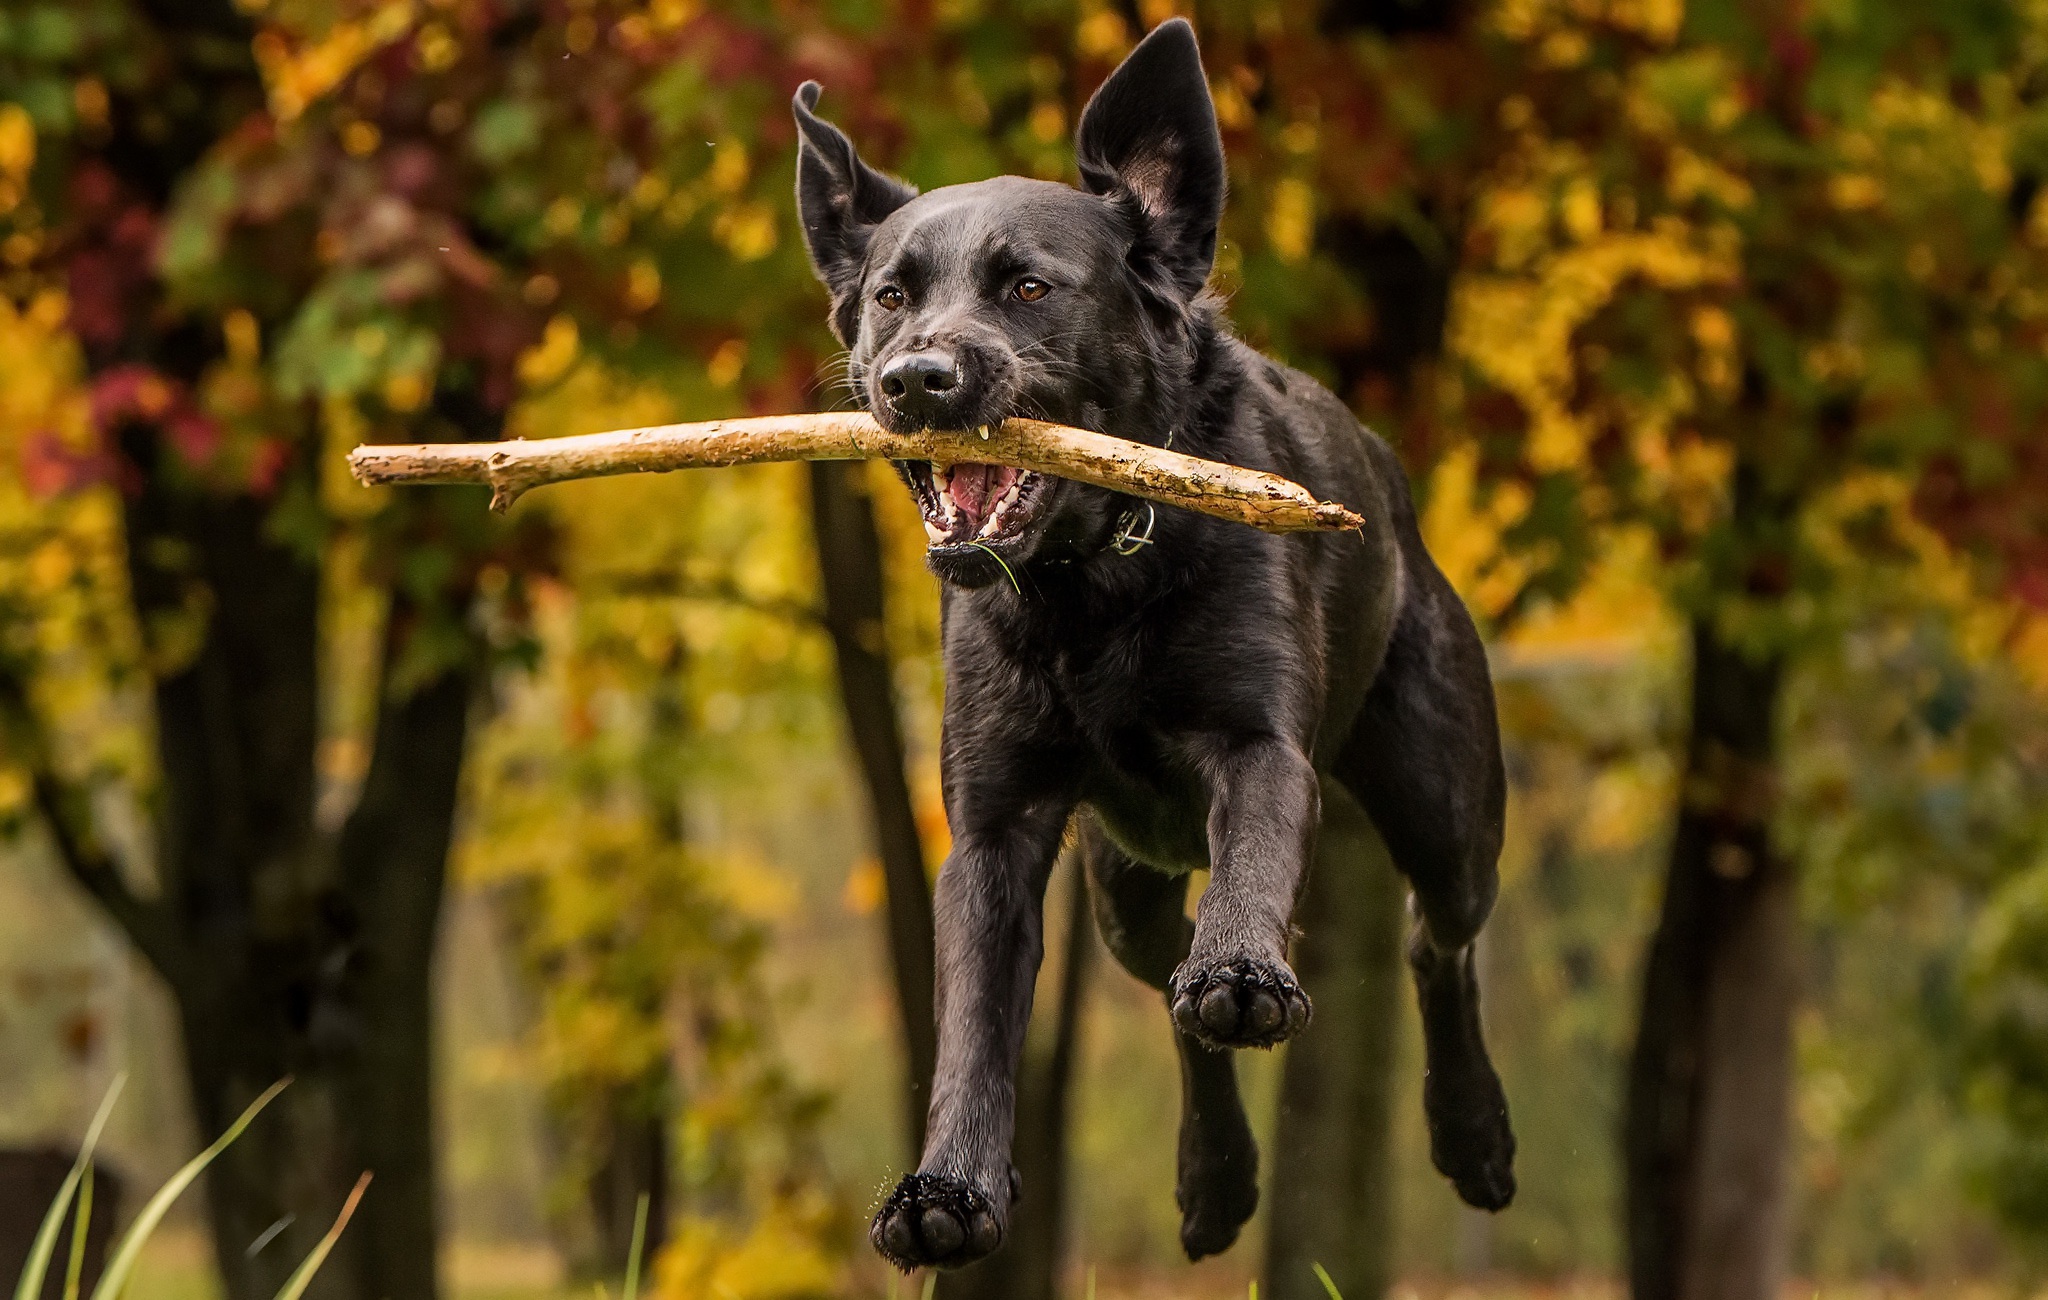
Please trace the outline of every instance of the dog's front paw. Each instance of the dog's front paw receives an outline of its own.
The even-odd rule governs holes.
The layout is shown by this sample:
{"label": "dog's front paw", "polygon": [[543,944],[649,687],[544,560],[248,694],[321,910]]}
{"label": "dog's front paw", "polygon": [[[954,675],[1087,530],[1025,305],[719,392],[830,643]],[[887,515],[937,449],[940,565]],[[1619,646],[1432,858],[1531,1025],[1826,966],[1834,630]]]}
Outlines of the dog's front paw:
{"label": "dog's front paw", "polygon": [[1168,989],[1173,1017],[1182,1030],[1215,1048],[1272,1047],[1292,1036],[1308,1024],[1312,1010],[1309,997],[1284,963],[1250,956],[1200,963],[1191,958],[1174,973]]}
{"label": "dog's front paw", "polygon": [[870,1241],[879,1254],[904,1272],[923,1267],[955,1268],[972,1263],[994,1252],[1003,1240],[1004,1228],[988,1198],[962,1180],[942,1175],[913,1173],[900,1182],[871,1221]]}

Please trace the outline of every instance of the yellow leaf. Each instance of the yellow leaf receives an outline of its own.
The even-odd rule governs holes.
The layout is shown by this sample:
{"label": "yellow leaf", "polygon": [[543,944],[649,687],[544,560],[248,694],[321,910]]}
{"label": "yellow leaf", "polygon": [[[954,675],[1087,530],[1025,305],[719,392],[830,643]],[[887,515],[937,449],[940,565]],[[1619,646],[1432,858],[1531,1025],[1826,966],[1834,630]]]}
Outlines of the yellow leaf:
{"label": "yellow leaf", "polygon": [[0,102],[0,172],[18,178],[24,177],[34,163],[36,151],[36,136],[33,122],[27,111],[18,104]]}
{"label": "yellow leaf", "polygon": [[574,360],[579,350],[579,334],[575,319],[559,313],[548,322],[540,342],[522,353],[517,364],[520,379],[529,388],[544,385],[562,376]]}
{"label": "yellow leaf", "polygon": [[660,300],[662,280],[659,270],[650,259],[643,257],[634,262],[629,269],[625,300],[629,310],[637,312],[651,308]]}
{"label": "yellow leaf", "polygon": [[885,878],[879,860],[871,855],[859,860],[849,872],[842,893],[842,904],[850,914],[863,917],[873,914],[884,900],[886,891]]}
{"label": "yellow leaf", "polygon": [[1083,20],[1076,29],[1076,47],[1082,54],[1108,61],[1120,57],[1129,46],[1128,34],[1123,19],[1111,9],[1100,9]]}
{"label": "yellow leaf", "polygon": [[1291,177],[1282,180],[1276,185],[1265,223],[1267,237],[1276,254],[1283,262],[1294,263],[1306,258],[1313,240],[1314,198],[1307,182]]}

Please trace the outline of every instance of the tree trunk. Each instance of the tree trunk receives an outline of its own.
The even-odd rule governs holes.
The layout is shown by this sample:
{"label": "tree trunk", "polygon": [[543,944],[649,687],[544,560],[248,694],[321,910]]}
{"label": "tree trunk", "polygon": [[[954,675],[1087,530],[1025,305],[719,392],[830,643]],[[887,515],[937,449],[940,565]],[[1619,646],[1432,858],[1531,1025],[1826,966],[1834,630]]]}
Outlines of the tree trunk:
{"label": "tree trunk", "polygon": [[1043,1019],[1034,1017],[1041,1030],[1029,1038],[1019,1084],[1013,1158],[1025,1192],[1012,1211],[1008,1237],[998,1254],[975,1266],[941,1276],[938,1293],[942,1300],[1054,1300],[1067,1237],[1066,1194],[1072,1085],[1087,987],[1095,951],[1095,933],[1086,877],[1077,855],[1069,851],[1065,869],[1068,880],[1066,939],[1050,1033]]}
{"label": "tree trunk", "polygon": [[[318,715],[318,567],[271,531],[269,501],[183,492],[157,470],[154,438],[133,436],[127,449],[143,488],[126,499],[131,589],[144,627],[202,617],[196,651],[156,683],[156,734],[162,783],[155,826],[157,897],[137,897],[64,799],[47,767],[37,771],[37,797],[63,861],[160,971],[179,1006],[189,1081],[200,1128],[210,1137],[225,1128],[256,1094],[285,1076],[296,1081],[269,1114],[220,1158],[206,1182],[218,1263],[230,1300],[269,1298],[324,1231],[360,1172],[375,1172],[376,1185],[312,1294],[373,1300],[397,1294],[431,1300],[435,1290],[429,972],[475,668],[465,663],[400,696],[386,689],[371,760],[358,803],[338,837],[322,837],[313,822]],[[385,652],[386,683],[419,611],[404,596],[394,598]]]}
{"label": "tree trunk", "polygon": [[[376,1182],[311,1294],[369,1300],[401,1295],[429,1300],[436,1294],[435,1146],[431,1110],[431,962],[473,682],[469,672],[451,672],[382,708],[370,770],[359,802],[329,855],[301,846],[296,857],[255,862],[225,853],[202,858],[164,846],[186,905],[176,923],[191,951],[206,954],[166,973],[181,1011],[192,1095],[203,1133],[218,1133],[262,1089],[283,1076],[295,1079],[271,1114],[222,1155],[207,1183],[218,1265],[230,1300],[268,1300],[318,1238],[359,1173],[371,1170]],[[261,779],[235,791],[194,788],[194,775],[234,768],[288,782],[285,751],[266,768],[249,751],[217,744],[228,728],[212,709],[195,718],[173,706],[160,716],[170,803],[219,798],[214,824],[234,822],[236,810],[276,795]],[[277,629],[313,641],[311,620]],[[200,663],[234,640],[216,634]],[[237,679],[247,687],[256,676],[245,659]],[[192,765],[180,773],[168,765],[175,754]]]}
{"label": "tree trunk", "polygon": [[[1312,1025],[1286,1048],[1278,1118],[1267,1158],[1268,1242],[1263,1293],[1277,1300],[1326,1300],[1313,1264],[1325,1269],[1346,1300],[1369,1300],[1384,1293],[1393,1275],[1393,1076],[1397,1027],[1407,995],[1404,970],[1405,886],[1370,821],[1347,794],[1327,786],[1317,859],[1296,912],[1304,929],[1294,945],[1293,965],[1316,1002]],[[1383,433],[1413,467],[1435,450],[1426,442],[1435,395],[1428,369],[1442,352],[1458,238],[1456,213],[1424,211],[1436,238],[1399,223],[1341,211],[1318,223],[1316,244],[1371,307],[1371,329],[1361,337],[1309,338],[1333,371],[1339,396]],[[1474,19],[1476,7],[1461,0],[1321,0],[1317,25],[1333,41],[1371,32],[1394,47],[1443,41]]]}
{"label": "tree trunk", "polygon": [[[146,487],[129,501],[126,522],[132,590],[146,627],[201,599],[211,605],[200,650],[190,664],[156,682],[156,735],[162,778],[157,857],[163,927],[176,940],[176,957],[156,960],[179,1006],[191,1093],[201,1136],[209,1141],[267,1086],[290,1075],[297,1081],[272,1113],[218,1160],[207,1184],[218,1263],[231,1300],[271,1295],[290,1273],[292,1255],[318,1237],[313,1224],[329,1191],[337,1208],[344,1190],[334,1132],[335,1080],[315,1064],[314,1027],[331,1025],[323,975],[345,951],[307,928],[316,919],[306,871],[313,857],[314,768],[317,733],[317,569],[263,534],[267,506],[251,497],[207,502],[160,487],[160,448],[152,430],[131,428],[125,449]],[[252,1255],[250,1246],[294,1212],[300,1217]]]}
{"label": "tree trunk", "polygon": [[[614,1089],[605,1102],[605,1140],[608,1144],[586,1184],[586,1200],[594,1230],[594,1275],[620,1280],[628,1268],[641,1198],[646,1197],[647,1209],[641,1259],[651,1262],[666,1240],[671,1188],[670,1118],[680,1110],[677,1079],[665,1053],[641,1077]],[[672,642],[655,668],[647,689],[648,720],[635,769],[640,796],[657,842],[680,849],[686,842],[682,795],[687,734],[686,661],[681,642]],[[659,1002],[642,1010],[659,1015]]]}
{"label": "tree trunk", "polygon": [[[595,1233],[596,1271],[607,1278],[622,1278],[632,1256],[633,1232],[642,1196],[648,1205],[641,1258],[644,1267],[660,1252],[667,1220],[670,1176],[669,1118],[675,1103],[667,1070],[635,1087],[619,1090],[609,1102],[609,1148],[587,1183],[587,1198]],[[649,1088],[660,1088],[658,1108],[650,1104]]]}
{"label": "tree trunk", "polygon": [[1777,1295],[1784,1255],[1787,1176],[1785,1155],[1792,1062],[1791,1020],[1797,992],[1797,901],[1793,870],[1770,843],[1769,824],[1776,795],[1775,711],[1782,673],[1781,660],[1750,660],[1703,619],[1694,623],[1693,720],[1664,902],[1647,964],[1640,1025],[1630,1070],[1625,1135],[1631,1291],[1640,1300],[1759,1300]]}
{"label": "tree trunk", "polygon": [[[262,1089],[289,1075],[296,1083],[215,1165],[206,1182],[217,1257],[229,1300],[268,1300],[327,1227],[360,1172],[378,1176],[340,1248],[315,1285],[315,1296],[431,1300],[435,1292],[428,973],[473,675],[465,667],[400,697],[387,693],[362,799],[337,842],[314,826],[319,721],[319,564],[272,529],[276,500],[207,486],[165,459],[163,432],[142,421],[114,432],[129,476],[123,498],[132,596],[157,669],[154,718],[161,782],[153,808],[157,896],[139,896],[89,831],[90,817],[47,765],[37,772],[37,798],[63,862],[163,976],[180,1010],[187,1071],[200,1130],[211,1139]],[[92,375],[137,363],[191,388],[221,352],[217,325],[166,304],[150,241],[125,237],[138,216],[158,222],[194,166],[265,101],[248,15],[228,0],[138,10],[153,58],[142,83],[114,88],[105,137],[85,144],[74,168],[106,180],[104,199],[82,207],[63,244],[76,330]],[[292,489],[313,500],[311,457],[299,457]],[[394,599],[394,628],[417,612]],[[309,427],[296,446],[320,445]]]}
{"label": "tree trunk", "polygon": [[835,647],[842,702],[868,799],[875,843],[884,874],[889,948],[906,1057],[905,1129],[912,1165],[921,1153],[936,1049],[933,917],[929,881],[905,772],[905,754],[885,637],[885,588],[882,555],[862,463],[810,462],[812,512],[825,602],[825,624]]}
{"label": "tree trunk", "polygon": [[1312,1027],[1287,1045],[1277,1125],[1267,1161],[1271,1177],[1263,1294],[1278,1300],[1327,1300],[1314,1266],[1320,1264],[1347,1300],[1369,1300],[1384,1293],[1394,1273],[1391,1134],[1397,1018],[1403,1005],[1405,888],[1376,830],[1351,796],[1326,782],[1316,858],[1297,914],[1311,920],[1293,946],[1292,964],[1315,1003]]}
{"label": "tree trunk", "polygon": [[[432,966],[460,775],[477,680],[473,667],[448,671],[396,701],[386,695],[365,788],[340,837],[336,855],[341,903],[355,919],[352,968],[337,1000],[352,1005],[364,1024],[359,1043],[338,1043],[344,1107],[338,1123],[351,1167],[336,1171],[346,1179],[367,1168],[378,1180],[359,1211],[361,1232],[351,1229],[355,1283],[347,1295],[433,1299],[436,1288],[436,1144],[432,1113]],[[395,598],[386,659],[397,652],[408,608]]]}

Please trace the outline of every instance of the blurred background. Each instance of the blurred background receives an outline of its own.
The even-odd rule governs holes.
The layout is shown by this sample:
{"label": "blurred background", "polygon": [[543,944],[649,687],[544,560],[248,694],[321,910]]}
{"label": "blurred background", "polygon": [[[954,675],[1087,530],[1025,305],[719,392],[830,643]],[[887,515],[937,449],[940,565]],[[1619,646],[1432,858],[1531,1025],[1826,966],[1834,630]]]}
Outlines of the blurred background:
{"label": "blurred background", "polygon": [[270,1297],[366,1168],[377,1178],[313,1294],[340,1300],[540,1300],[618,1287],[644,1196],[651,1291],[667,1299],[912,1295],[866,1248],[865,1217],[909,1160],[930,1063],[929,879],[948,846],[936,785],[937,601],[915,512],[885,465],[791,465],[564,484],[491,517],[482,490],[357,488],[341,458],[359,442],[489,439],[844,405],[834,346],[793,219],[791,92],[808,77],[869,160],[927,188],[1006,171],[1067,179],[1078,108],[1139,35],[1177,11],[1198,25],[1233,185],[1214,282],[1247,340],[1328,383],[1404,457],[1434,550],[1490,639],[1513,789],[1501,900],[1479,956],[1488,1020],[1520,1136],[1520,1199],[1498,1217],[1465,1210],[1429,1167],[1397,888],[1367,830],[1332,833],[1363,885],[1315,892],[1298,960],[1320,1014],[1293,1049],[1238,1057],[1262,1141],[1265,1209],[1230,1255],[1190,1268],[1178,1255],[1172,1188],[1178,1081],[1163,1007],[1096,948],[1070,868],[1060,869],[1020,1106],[1026,1197],[1004,1253],[938,1295],[1044,1297],[1347,1296],[2021,1294],[2048,1255],[2048,5],[2039,0],[649,0],[6,0],[0,7],[0,1151],[0,1272],[9,1276],[102,1094],[123,1073],[97,1203],[123,1217],[275,1079],[295,1081],[150,1239],[135,1297]]}

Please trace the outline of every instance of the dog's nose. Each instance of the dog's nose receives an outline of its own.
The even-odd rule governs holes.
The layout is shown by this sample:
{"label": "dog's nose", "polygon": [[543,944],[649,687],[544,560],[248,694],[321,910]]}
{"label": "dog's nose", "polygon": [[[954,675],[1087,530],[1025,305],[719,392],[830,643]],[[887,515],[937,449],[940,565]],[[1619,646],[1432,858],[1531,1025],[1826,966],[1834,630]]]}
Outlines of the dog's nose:
{"label": "dog's nose", "polygon": [[927,350],[900,356],[886,364],[880,375],[881,389],[890,406],[903,415],[931,419],[943,414],[960,380],[955,361],[950,352]]}

